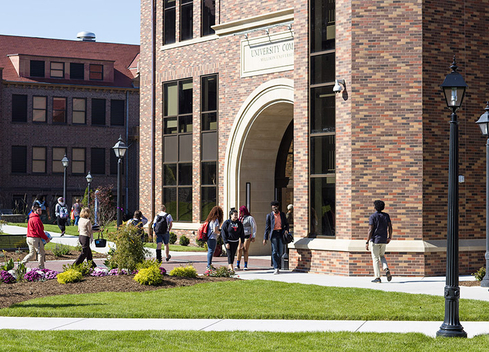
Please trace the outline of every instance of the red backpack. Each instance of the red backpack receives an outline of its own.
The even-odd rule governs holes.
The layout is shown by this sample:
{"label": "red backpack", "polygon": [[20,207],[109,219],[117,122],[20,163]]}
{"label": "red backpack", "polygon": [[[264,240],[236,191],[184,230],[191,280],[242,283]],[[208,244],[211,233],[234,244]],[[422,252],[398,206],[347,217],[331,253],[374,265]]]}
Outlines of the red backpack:
{"label": "red backpack", "polygon": [[204,222],[199,228],[197,238],[198,241],[201,241],[206,242],[208,239],[208,222]]}

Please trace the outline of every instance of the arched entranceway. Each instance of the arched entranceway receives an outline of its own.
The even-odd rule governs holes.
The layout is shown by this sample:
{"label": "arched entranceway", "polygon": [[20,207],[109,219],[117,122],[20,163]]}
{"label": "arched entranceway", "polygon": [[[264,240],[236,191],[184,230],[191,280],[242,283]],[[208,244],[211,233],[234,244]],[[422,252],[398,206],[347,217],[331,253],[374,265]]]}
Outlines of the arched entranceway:
{"label": "arched entranceway", "polygon": [[286,79],[276,79],[263,84],[250,95],[241,108],[231,131],[227,148],[224,169],[225,175],[224,186],[224,209],[226,215],[230,207],[238,207],[246,203],[246,184],[249,183],[251,187],[251,213],[255,218],[258,226],[257,239],[250,249],[251,254],[263,254],[270,252],[269,246],[261,246],[265,223],[265,216],[270,210],[270,201],[276,197],[276,168],[281,158],[278,153],[289,153],[290,148],[285,147],[284,138],[291,138],[285,133],[292,130],[293,112],[293,81]]}

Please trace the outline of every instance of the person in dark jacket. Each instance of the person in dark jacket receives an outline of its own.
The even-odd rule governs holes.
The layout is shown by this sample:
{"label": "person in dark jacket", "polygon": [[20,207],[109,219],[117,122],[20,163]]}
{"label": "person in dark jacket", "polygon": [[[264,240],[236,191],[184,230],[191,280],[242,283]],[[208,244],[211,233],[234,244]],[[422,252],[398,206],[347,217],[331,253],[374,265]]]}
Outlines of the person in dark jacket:
{"label": "person in dark jacket", "polygon": [[234,208],[229,212],[230,219],[226,220],[222,226],[221,233],[222,238],[226,248],[228,260],[228,266],[230,270],[233,270],[234,259],[238,246],[242,249],[245,238],[243,224],[239,221],[238,216],[238,211]]}
{"label": "person in dark jacket", "polygon": [[32,212],[29,217],[27,231],[26,241],[28,245],[29,249],[29,253],[25,256],[21,263],[25,265],[29,260],[35,259],[35,253],[38,249],[39,253],[39,268],[44,269],[45,254],[43,239],[48,243],[50,240],[44,231],[44,227],[40,217],[42,210],[39,204],[35,203],[32,207]]}
{"label": "person in dark jacket", "polygon": [[274,275],[279,274],[279,270],[281,267],[281,258],[283,254],[283,237],[285,233],[288,233],[289,227],[285,214],[279,210],[279,201],[272,201],[271,204],[272,212],[266,215],[266,224],[263,245],[267,245],[267,240],[270,239],[272,248],[272,259],[274,270]]}

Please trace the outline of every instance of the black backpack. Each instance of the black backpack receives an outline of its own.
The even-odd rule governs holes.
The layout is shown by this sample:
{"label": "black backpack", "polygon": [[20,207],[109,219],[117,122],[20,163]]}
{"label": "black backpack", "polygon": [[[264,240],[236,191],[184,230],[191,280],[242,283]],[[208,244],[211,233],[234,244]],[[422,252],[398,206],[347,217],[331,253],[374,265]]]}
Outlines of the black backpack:
{"label": "black backpack", "polygon": [[157,216],[154,228],[156,234],[166,234],[168,229],[167,216],[169,214],[162,216],[159,215]]}

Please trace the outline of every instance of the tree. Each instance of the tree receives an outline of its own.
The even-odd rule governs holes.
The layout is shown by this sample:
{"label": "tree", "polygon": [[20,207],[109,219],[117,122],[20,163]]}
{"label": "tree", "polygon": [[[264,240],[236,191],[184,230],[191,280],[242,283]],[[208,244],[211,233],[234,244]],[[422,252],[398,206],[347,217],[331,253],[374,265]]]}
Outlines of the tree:
{"label": "tree", "polygon": [[[116,217],[116,206],[114,197],[112,193],[112,185],[108,185],[106,186],[99,186],[95,192],[94,199],[96,206],[94,206],[94,217],[96,216],[96,222],[100,227],[102,232]],[[96,207],[97,215],[95,212]]]}

